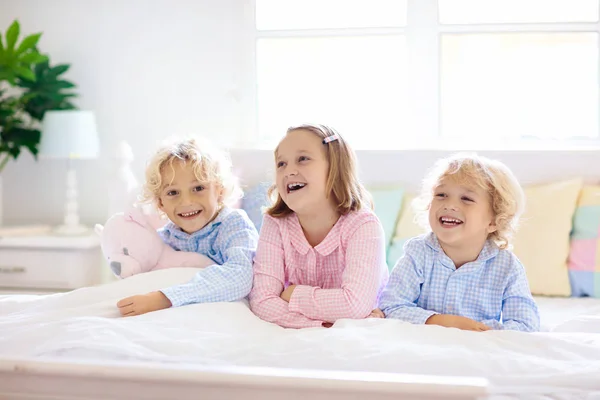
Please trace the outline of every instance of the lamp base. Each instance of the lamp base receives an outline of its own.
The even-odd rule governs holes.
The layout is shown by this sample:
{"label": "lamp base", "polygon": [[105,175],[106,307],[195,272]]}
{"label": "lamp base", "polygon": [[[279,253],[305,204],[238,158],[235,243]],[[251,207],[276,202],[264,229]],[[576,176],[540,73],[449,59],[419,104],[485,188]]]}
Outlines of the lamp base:
{"label": "lamp base", "polygon": [[56,227],[52,232],[57,235],[68,236],[72,236],[85,235],[90,233],[91,229],[83,225],[63,225]]}
{"label": "lamp base", "polygon": [[67,174],[67,188],[66,192],[65,215],[63,224],[54,229],[54,234],[59,235],[70,236],[85,235],[89,233],[91,229],[81,224],[79,219],[77,199],[78,195],[76,174],[72,164],[71,159],[69,159]]}

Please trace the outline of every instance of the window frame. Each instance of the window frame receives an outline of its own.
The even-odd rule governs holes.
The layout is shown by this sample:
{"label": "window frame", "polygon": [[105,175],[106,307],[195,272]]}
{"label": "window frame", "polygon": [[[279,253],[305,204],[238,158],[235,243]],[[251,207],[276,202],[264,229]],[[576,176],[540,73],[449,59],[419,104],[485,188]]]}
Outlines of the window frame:
{"label": "window frame", "polygon": [[[256,46],[258,40],[264,38],[351,36],[405,35],[410,62],[408,66],[408,99],[410,120],[407,125],[413,139],[395,143],[393,150],[417,149],[508,150],[532,149],[549,150],[570,148],[575,149],[600,148],[600,111],[598,115],[598,135],[592,139],[571,139],[555,140],[536,138],[523,138],[516,140],[504,140],[492,143],[485,139],[480,142],[449,140],[442,136],[441,115],[441,39],[444,34],[509,33],[577,32],[592,32],[598,35],[598,55],[600,60],[600,14],[597,22],[453,24],[444,24],[440,22],[438,0],[407,0],[406,26],[402,27],[323,29],[285,30],[257,30],[255,21],[256,0],[244,0],[244,23],[248,46],[244,58],[246,90],[241,147],[270,148],[273,144],[267,143],[259,130],[258,121],[257,61]],[[383,140],[381,149],[390,150],[390,142]],[[600,61],[598,68],[598,82],[600,82]],[[600,90],[597,101],[600,108]]]}

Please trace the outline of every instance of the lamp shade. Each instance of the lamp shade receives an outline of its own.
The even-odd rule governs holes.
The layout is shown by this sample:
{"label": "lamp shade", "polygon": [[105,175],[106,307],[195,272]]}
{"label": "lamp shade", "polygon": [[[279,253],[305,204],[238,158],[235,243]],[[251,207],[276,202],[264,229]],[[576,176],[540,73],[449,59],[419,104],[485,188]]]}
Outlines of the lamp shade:
{"label": "lamp shade", "polygon": [[69,110],[46,111],[42,123],[41,141],[39,151],[40,156],[51,158],[70,158],[74,159],[79,158],[96,158],[99,153],[99,141],[96,126],[95,116],[92,111]]}

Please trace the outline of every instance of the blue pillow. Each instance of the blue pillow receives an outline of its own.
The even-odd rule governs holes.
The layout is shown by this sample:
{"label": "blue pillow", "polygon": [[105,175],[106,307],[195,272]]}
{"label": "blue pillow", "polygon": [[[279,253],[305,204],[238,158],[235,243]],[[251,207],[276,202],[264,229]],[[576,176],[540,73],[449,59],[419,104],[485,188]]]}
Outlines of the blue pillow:
{"label": "blue pillow", "polygon": [[268,197],[268,190],[271,184],[267,182],[262,182],[245,191],[242,201],[242,208],[246,213],[255,226],[258,231],[260,231],[263,217],[263,208],[270,204]]}
{"label": "blue pillow", "polygon": [[391,272],[400,258],[404,255],[404,247],[405,243],[410,239],[408,238],[404,238],[402,239],[393,241],[389,248],[387,252],[387,260],[389,271]]}
{"label": "blue pillow", "polygon": [[404,189],[397,187],[392,187],[388,188],[384,188],[368,189],[373,198],[374,206],[374,211],[381,223],[385,234],[386,244],[386,252],[388,255],[388,265],[390,261],[396,262],[389,259],[389,250],[392,239],[394,236],[396,226],[402,205],[402,201],[404,194]]}

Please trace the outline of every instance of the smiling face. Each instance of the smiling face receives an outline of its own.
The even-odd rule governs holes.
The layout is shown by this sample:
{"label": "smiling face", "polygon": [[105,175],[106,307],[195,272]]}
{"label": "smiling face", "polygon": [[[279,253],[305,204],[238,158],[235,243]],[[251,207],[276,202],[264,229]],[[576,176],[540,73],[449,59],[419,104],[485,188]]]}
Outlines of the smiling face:
{"label": "smiling face", "polygon": [[290,209],[298,214],[313,214],[323,207],[331,207],[326,188],[329,166],[321,138],[307,130],[300,129],[289,132],[280,143],[276,151],[276,184],[278,192],[284,202]]}
{"label": "smiling face", "polygon": [[471,246],[479,246],[487,239],[489,234],[495,231],[494,216],[491,206],[490,195],[481,188],[468,185],[464,182],[459,182],[455,179],[447,177],[442,179],[434,189],[433,197],[429,210],[429,225],[441,244],[458,248],[467,248]]}
{"label": "smiling face", "polygon": [[186,233],[191,234],[201,229],[216,218],[220,210],[223,190],[219,184],[214,182],[199,182],[190,163],[185,163],[181,161],[173,161],[172,166],[165,165],[161,171],[163,186],[160,191],[158,202],[159,208],[166,213],[169,219]]}

